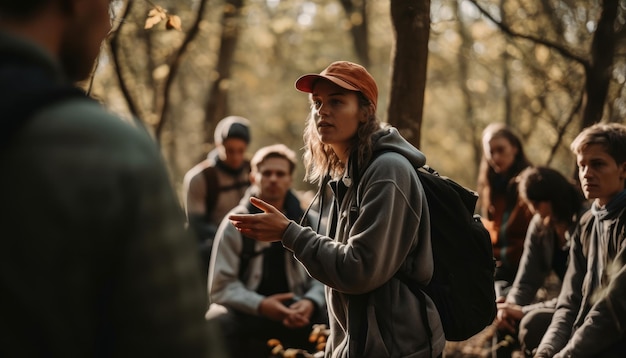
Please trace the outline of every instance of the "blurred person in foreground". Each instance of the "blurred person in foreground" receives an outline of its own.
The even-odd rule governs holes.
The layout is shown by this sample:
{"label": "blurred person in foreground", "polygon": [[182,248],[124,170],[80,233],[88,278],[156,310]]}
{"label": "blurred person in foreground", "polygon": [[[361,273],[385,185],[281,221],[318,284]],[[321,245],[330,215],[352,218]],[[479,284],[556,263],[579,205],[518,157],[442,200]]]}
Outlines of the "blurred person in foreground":
{"label": "blurred person in foreground", "polygon": [[[266,341],[271,338],[278,339],[284,347],[304,349],[313,353],[316,345],[308,340],[315,323],[326,323],[324,287],[320,282],[310,277],[303,266],[295,259],[294,255],[279,242],[269,243],[259,242],[244,236],[225,217],[216,236],[209,273],[209,295],[211,304],[205,318],[219,322],[227,345],[233,358],[266,358],[271,354]],[[256,197],[269,203],[283,212],[290,219],[299,221],[304,214],[299,201],[291,189],[296,162],[295,153],[284,145],[276,144],[259,149],[252,158],[251,188],[238,206],[231,213],[247,214],[261,211],[249,202],[250,197]]]}
{"label": "blurred person in foreground", "polygon": [[536,357],[626,357],[626,253],[626,126],[618,123],[594,124],[584,130],[572,141],[571,148],[576,156],[580,184],[586,199],[593,199],[592,208],[581,217],[576,233],[572,238],[568,267],[552,321],[537,350]]}
{"label": "blurred person in foreground", "polygon": [[193,241],[184,235],[184,217],[174,193],[158,149],[145,130],[138,129],[104,110],[101,105],[78,91],[72,84],[89,76],[103,40],[110,30],[110,0],[0,0],[0,101],[2,136],[0,156],[2,196],[0,266],[0,357],[204,357],[209,355],[209,337],[203,315],[204,304]]}
{"label": "blurred person in foreground", "polygon": [[306,158],[308,178],[320,182],[320,193],[329,185],[333,193],[326,233],[319,233],[286,218],[276,207],[252,197],[251,202],[265,213],[229,216],[233,223],[244,234],[262,241],[279,241],[294,254],[312,276],[327,285],[326,297],[329,313],[330,333],[325,353],[327,357],[436,357],[442,354],[445,342],[441,321],[433,301],[428,296],[423,302],[395,275],[400,272],[419,284],[426,285],[432,278],[434,266],[430,236],[430,219],[424,189],[415,169],[426,164],[425,156],[401,136],[396,128],[383,128],[376,116],[378,90],[375,80],[364,67],[346,60],[332,63],[319,74],[307,74],[296,80],[296,89],[310,94],[311,107],[305,131]]}
{"label": "blurred person in foreground", "polygon": [[499,329],[518,337],[523,352],[532,352],[537,346],[549,324],[556,305],[556,298],[537,302],[536,295],[552,272],[559,278],[559,290],[566,271],[570,245],[570,239],[574,232],[580,217],[588,207],[578,186],[566,178],[556,170],[546,167],[529,167],[519,174],[519,195],[529,206],[534,215],[529,226],[524,245],[523,253],[515,280],[504,302],[498,304],[497,325]]}

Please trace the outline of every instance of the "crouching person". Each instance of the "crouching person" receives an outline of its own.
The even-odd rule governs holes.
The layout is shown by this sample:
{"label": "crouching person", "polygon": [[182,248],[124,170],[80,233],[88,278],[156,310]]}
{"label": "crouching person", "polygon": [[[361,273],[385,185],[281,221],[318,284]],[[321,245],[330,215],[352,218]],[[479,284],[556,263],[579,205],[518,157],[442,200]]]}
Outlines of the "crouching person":
{"label": "crouching person", "polygon": [[[268,243],[259,242],[243,236],[226,218],[221,224],[216,235],[209,270],[208,286],[210,306],[205,318],[219,322],[227,346],[233,358],[242,357],[268,357],[269,351],[266,341],[272,338],[279,339],[284,347],[293,347],[313,351],[312,344],[308,339],[313,323],[325,323],[327,319],[323,285],[310,277],[304,268],[280,242]],[[258,149],[251,162],[251,188],[232,213],[257,213],[261,210],[249,203],[250,196],[257,197],[281,209],[284,214],[291,219],[298,221],[304,215],[299,201],[291,190],[294,169],[296,164],[295,153],[282,144],[278,144]]]}
{"label": "crouching person", "polygon": [[[520,173],[518,187],[520,197],[534,215],[528,228],[522,256],[515,280],[503,303],[498,303],[497,325],[500,333],[504,331],[517,336],[523,352],[531,352],[536,349],[548,326],[556,307],[557,298],[536,302],[536,295],[548,276],[553,273],[559,278],[559,292],[567,267],[570,242],[582,214],[589,209],[579,187],[554,169],[539,166],[527,168]],[[509,346],[498,349],[498,356],[502,356],[506,353],[510,356],[511,352],[506,350]]]}

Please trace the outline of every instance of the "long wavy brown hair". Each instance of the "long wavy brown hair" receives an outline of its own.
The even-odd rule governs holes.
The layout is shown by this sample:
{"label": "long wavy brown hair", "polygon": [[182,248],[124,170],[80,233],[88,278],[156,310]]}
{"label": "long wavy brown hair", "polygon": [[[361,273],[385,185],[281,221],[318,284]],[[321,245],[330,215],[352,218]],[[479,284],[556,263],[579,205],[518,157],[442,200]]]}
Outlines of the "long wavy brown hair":
{"label": "long wavy brown hair", "polygon": [[518,150],[511,168],[503,175],[508,184],[506,189],[505,187],[507,207],[515,204],[518,195],[515,181],[513,179],[524,169],[532,165],[525,154],[522,142],[518,136],[513,130],[504,124],[500,123],[492,123],[485,128],[482,135],[483,141],[483,154],[479,170],[477,189],[481,199],[480,200],[481,215],[491,219],[490,210],[495,193],[494,188],[494,183],[498,175],[488,162],[484,152],[485,143],[489,143],[492,138],[504,138],[513,146]]}
{"label": "long wavy brown hair", "polygon": [[[307,122],[303,136],[305,152],[304,157],[304,161],[306,169],[306,179],[313,183],[320,182],[324,176],[329,175],[332,177],[336,177],[342,174],[345,168],[345,163],[342,163],[339,158],[330,145],[325,144],[321,142],[320,137],[317,131],[317,126],[318,114],[311,100],[311,110],[307,118]],[[359,167],[363,167],[370,159],[372,154],[372,135],[381,128],[381,124],[377,118],[372,103],[360,92],[356,92],[358,100],[359,110],[367,116],[365,122],[360,122],[356,133],[349,148],[349,152],[352,153],[356,150],[356,156]]]}

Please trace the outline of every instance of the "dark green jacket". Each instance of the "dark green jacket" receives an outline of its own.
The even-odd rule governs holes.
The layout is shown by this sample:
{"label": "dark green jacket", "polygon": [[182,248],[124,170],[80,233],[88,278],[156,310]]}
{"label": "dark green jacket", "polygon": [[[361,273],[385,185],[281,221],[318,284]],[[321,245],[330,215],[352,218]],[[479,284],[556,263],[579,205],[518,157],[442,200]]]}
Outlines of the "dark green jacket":
{"label": "dark green jacket", "polygon": [[[58,102],[40,111],[15,133],[8,144],[0,150],[0,231],[0,357],[202,357],[208,354],[206,325],[203,319],[204,296],[197,270],[197,256],[191,239],[185,236],[183,216],[172,188],[159,151],[145,130],[136,128],[104,110],[97,102],[84,98],[74,98]],[[0,32],[0,58],[10,55],[42,73],[42,81],[64,83],[64,77],[57,64],[42,49]],[[0,79],[0,102],[6,98],[12,84]]]}

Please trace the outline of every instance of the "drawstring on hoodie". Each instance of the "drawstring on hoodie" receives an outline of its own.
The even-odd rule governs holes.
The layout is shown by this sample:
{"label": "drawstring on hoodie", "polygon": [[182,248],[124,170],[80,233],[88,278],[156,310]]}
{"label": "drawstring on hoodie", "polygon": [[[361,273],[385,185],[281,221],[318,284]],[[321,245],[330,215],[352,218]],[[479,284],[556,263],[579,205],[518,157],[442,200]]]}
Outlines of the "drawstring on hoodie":
{"label": "drawstring on hoodie", "polygon": [[309,204],[307,208],[299,222],[300,226],[304,226],[304,223],[307,217],[309,212],[312,208],[316,200],[320,201],[319,202],[318,209],[319,211],[315,230],[319,235],[319,230],[320,230],[323,213],[324,201],[324,195],[322,195],[322,192],[326,187],[331,178],[328,172],[321,181],[317,191],[314,197]]}

